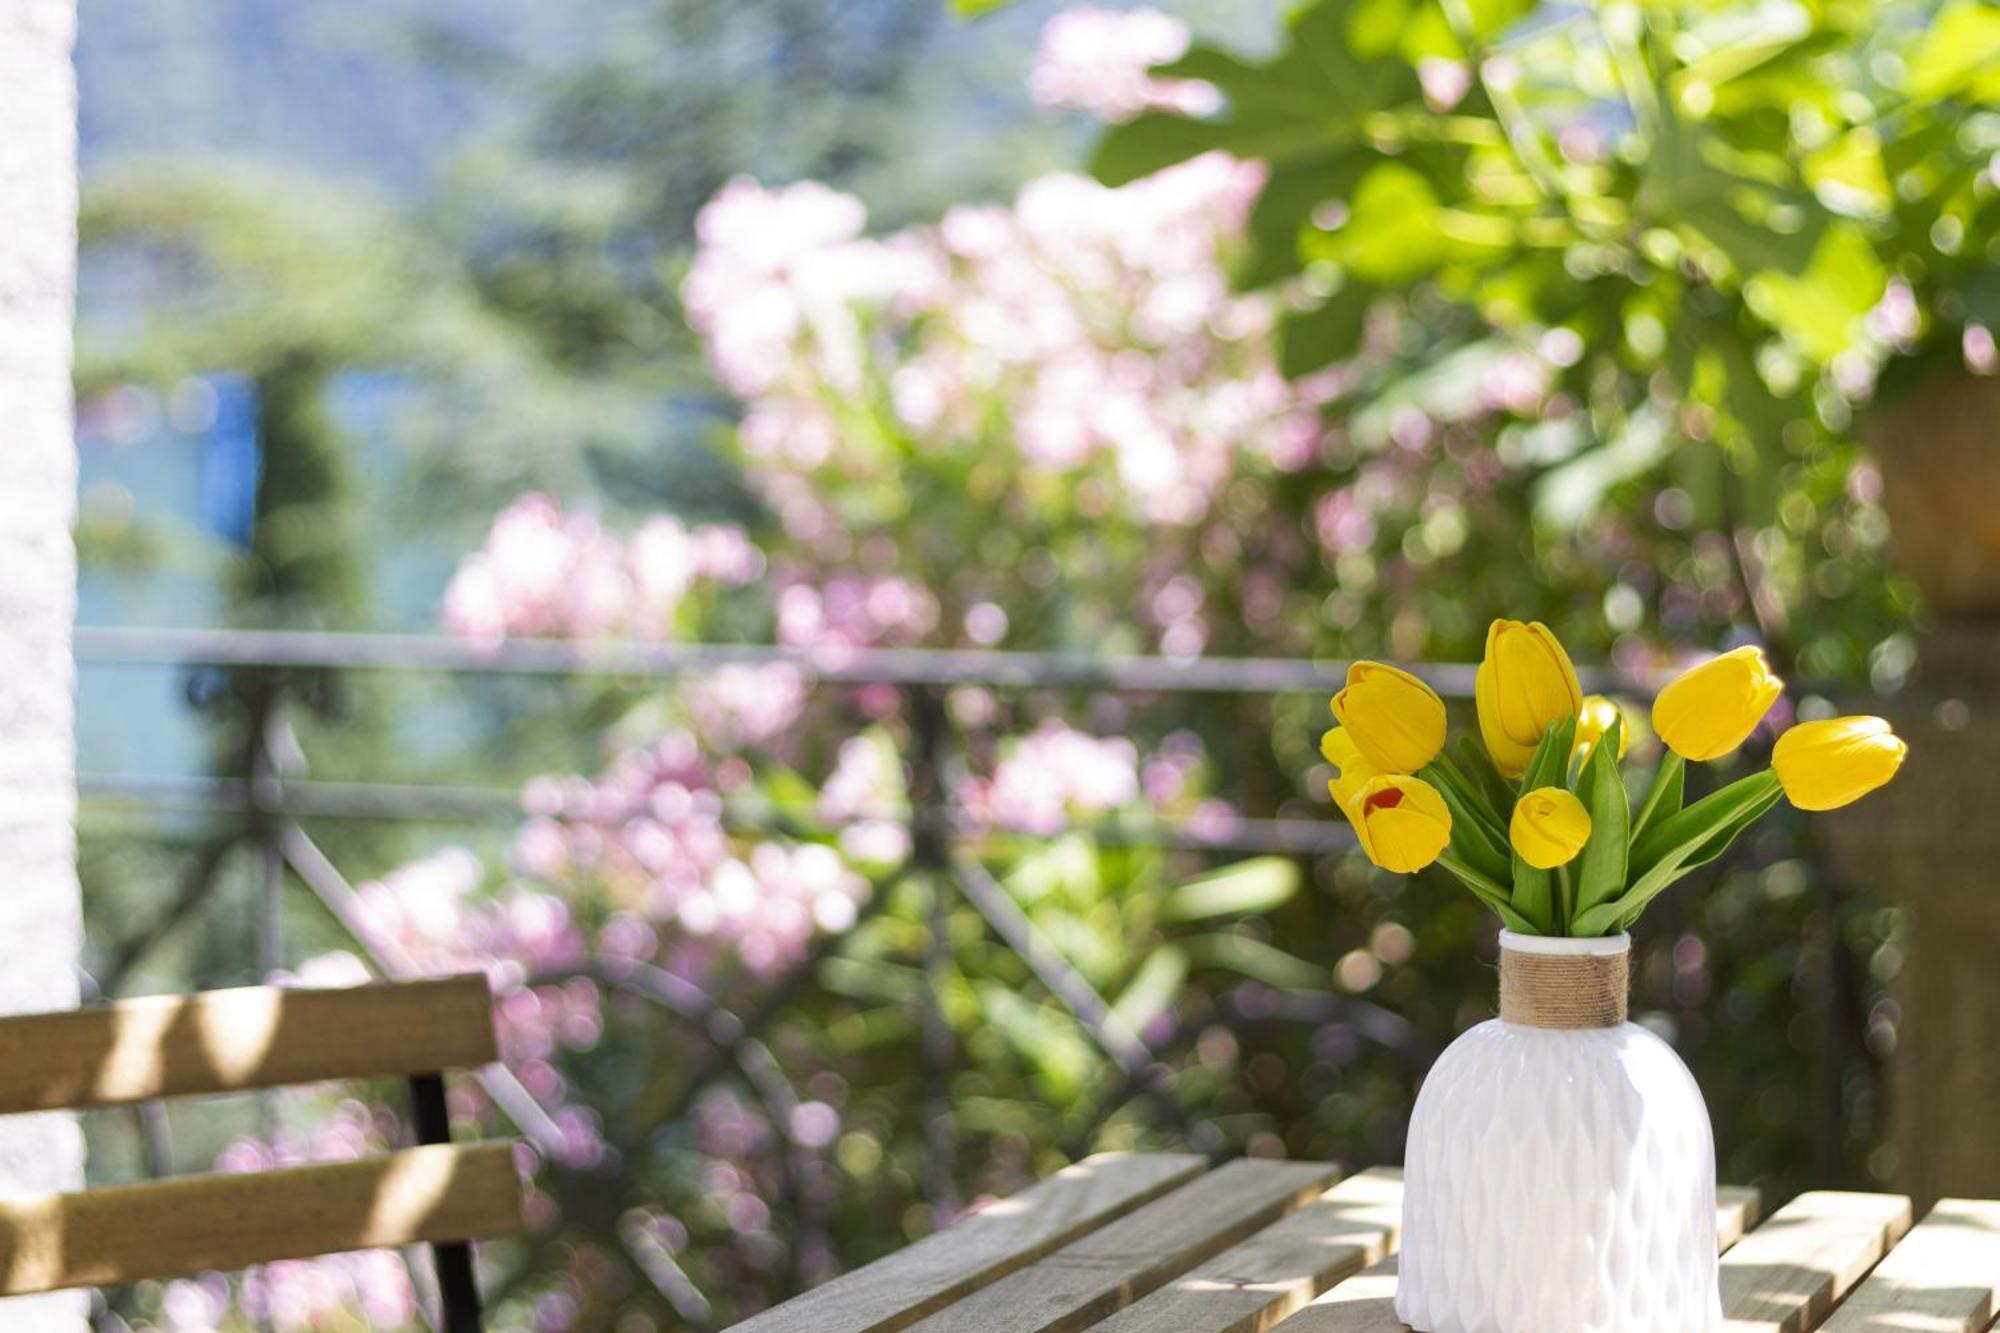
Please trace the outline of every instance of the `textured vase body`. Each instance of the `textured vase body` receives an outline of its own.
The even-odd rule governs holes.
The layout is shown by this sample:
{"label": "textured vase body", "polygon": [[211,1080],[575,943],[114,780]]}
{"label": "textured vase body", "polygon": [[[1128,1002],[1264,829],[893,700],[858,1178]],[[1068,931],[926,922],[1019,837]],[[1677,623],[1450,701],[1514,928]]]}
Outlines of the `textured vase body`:
{"label": "textured vase body", "polygon": [[[1481,1023],[1450,1045],[1424,1082],[1409,1127],[1396,1314],[1420,1333],[1711,1333],[1722,1325],[1718,1285],[1713,1142],[1706,1108],[1692,1077],[1667,1044],[1635,1024],[1560,1030],[1502,1020]],[[1508,935],[1502,946],[1541,954],[1627,951],[1626,937],[1574,941]]]}

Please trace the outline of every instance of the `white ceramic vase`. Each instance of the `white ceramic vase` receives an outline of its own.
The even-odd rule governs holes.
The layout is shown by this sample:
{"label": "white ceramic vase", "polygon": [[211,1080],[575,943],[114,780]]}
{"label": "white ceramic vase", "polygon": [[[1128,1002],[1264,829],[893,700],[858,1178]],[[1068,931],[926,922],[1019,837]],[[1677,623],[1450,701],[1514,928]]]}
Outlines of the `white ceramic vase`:
{"label": "white ceramic vase", "polygon": [[[1425,1080],[1412,1115],[1406,1156],[1403,1233],[1395,1307],[1400,1320],[1423,1333],[1711,1333],[1720,1328],[1712,1132],[1700,1090],[1669,1045],[1623,1018],[1627,935],[1581,940],[1502,933],[1503,1017],[1475,1026],[1450,1045]],[[1534,969],[1545,994],[1571,958],[1601,979],[1616,966],[1616,1014],[1599,1026],[1538,1026],[1521,1018],[1567,1023],[1517,999],[1510,1014],[1506,978],[1511,958],[1523,977]]]}

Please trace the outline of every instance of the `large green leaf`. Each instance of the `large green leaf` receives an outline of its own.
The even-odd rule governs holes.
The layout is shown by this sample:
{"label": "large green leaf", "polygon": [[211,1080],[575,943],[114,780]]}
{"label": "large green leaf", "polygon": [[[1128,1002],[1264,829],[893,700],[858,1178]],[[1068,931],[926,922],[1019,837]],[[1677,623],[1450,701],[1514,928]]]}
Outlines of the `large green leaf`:
{"label": "large green leaf", "polygon": [[1452,247],[1440,224],[1440,202],[1436,191],[1422,173],[1400,162],[1386,161],[1374,166],[1362,179],[1352,199],[1349,220],[1320,247],[1323,253],[1343,264],[1354,276],[1381,286],[1401,286],[1427,275],[1446,259]]}
{"label": "large green leaf", "polygon": [[1374,287],[1352,279],[1316,307],[1287,314],[1280,327],[1280,365],[1286,377],[1297,378],[1349,356],[1360,346],[1369,305],[1380,293]]}
{"label": "large green leaf", "polygon": [[1300,887],[1299,865],[1294,860],[1276,855],[1239,861],[1177,886],[1168,896],[1163,914],[1169,920],[1190,921],[1226,915],[1260,913],[1276,908],[1292,898]]}
{"label": "large green leaf", "polygon": [[1325,201],[1346,198],[1376,156],[1371,149],[1343,143],[1300,155],[1287,162],[1271,166],[1269,177],[1251,212],[1247,227],[1250,249],[1234,275],[1243,288],[1260,288],[1295,274],[1300,266],[1300,240],[1312,230],[1314,215]]}

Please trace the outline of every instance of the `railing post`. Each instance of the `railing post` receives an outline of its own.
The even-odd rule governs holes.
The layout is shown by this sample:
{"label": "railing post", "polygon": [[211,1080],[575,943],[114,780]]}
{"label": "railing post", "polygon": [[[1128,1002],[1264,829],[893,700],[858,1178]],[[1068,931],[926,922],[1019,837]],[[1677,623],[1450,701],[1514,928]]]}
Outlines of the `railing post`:
{"label": "railing post", "polygon": [[[481,1333],[483,1325],[479,1295],[468,1241],[436,1242],[432,1247],[439,1292],[439,1333]],[[413,1075],[409,1081],[416,1141],[420,1144],[444,1144],[452,1141],[443,1078],[439,1072]]]}
{"label": "railing post", "polygon": [[921,1019],[921,1043],[927,1085],[923,1116],[928,1165],[927,1194],[941,1224],[957,1211],[955,1120],[951,1104],[951,1074],[956,1055],[956,1041],[943,1008],[943,996],[954,970],[949,934],[953,884],[945,767],[949,724],[942,689],[915,685],[906,694],[911,735],[910,792],[912,811],[911,867],[922,879],[930,896]]}

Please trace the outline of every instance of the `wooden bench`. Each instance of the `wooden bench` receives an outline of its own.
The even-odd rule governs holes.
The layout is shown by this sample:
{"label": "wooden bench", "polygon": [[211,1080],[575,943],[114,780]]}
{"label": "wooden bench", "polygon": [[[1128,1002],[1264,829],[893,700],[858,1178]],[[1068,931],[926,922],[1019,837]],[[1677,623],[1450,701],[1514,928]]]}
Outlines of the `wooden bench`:
{"label": "wooden bench", "polygon": [[0,1295],[117,1284],[359,1249],[431,1243],[445,1333],[476,1333],[482,1322],[468,1241],[515,1232],[520,1226],[519,1184],[509,1144],[451,1145],[442,1072],[485,1065],[497,1058],[487,980],[476,975],[325,990],[260,987],[137,999],[77,1010],[0,1019],[0,1113],[105,1107],[169,1097],[235,1092],[322,1081],[397,1076],[410,1081],[415,1147],[371,1158],[258,1172],[199,1175],[64,1194],[0,1199]]}
{"label": "wooden bench", "polygon": [[[939,1233],[736,1326],[736,1333],[1075,1333],[1403,1333],[1393,1311],[1400,1173],[1379,1167],[1339,1181],[1336,1169],[1316,1164],[1237,1161],[1211,1169],[1197,1156],[1149,1154],[1094,1156]],[[1946,1200],[1913,1227],[1910,1200],[1894,1195],[1821,1191],[1799,1196],[1761,1222],[1756,1190],[1722,1189],[1718,1203],[1722,1292],[1729,1333],[1978,1333],[1992,1323],[2000,1296],[2000,1203]]]}

